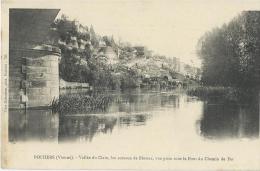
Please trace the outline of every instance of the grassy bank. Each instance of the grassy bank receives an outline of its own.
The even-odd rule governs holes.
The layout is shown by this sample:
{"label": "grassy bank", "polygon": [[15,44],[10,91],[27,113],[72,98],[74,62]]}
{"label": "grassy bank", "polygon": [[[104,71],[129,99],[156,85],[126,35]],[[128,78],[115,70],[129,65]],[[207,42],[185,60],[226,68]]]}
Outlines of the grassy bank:
{"label": "grassy bank", "polygon": [[255,100],[257,100],[258,91],[254,89],[241,89],[230,87],[198,87],[190,89],[187,92],[187,94],[191,96],[195,96],[200,98],[203,100],[213,100],[220,101],[224,103],[250,103]]}
{"label": "grassy bank", "polygon": [[61,115],[73,114],[80,113],[88,113],[92,112],[105,111],[109,105],[112,101],[112,97],[108,95],[89,95],[85,93],[81,94],[68,94],[62,95],[57,99],[52,102],[52,111],[57,112]]}

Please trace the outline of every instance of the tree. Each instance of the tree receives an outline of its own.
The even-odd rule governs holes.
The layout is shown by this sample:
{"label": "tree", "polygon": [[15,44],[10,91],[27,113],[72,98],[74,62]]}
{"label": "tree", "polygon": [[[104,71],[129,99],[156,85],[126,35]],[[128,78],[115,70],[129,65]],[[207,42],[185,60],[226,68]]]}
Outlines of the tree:
{"label": "tree", "polygon": [[259,69],[260,69],[260,26],[260,12],[252,11],[248,11],[242,13],[227,24],[225,24],[220,28],[216,28],[209,32],[205,33],[205,35],[199,40],[197,50],[198,48],[198,54],[201,58],[203,62],[202,73],[202,80],[204,84],[208,85],[233,86],[243,88],[248,88],[259,87],[260,77]]}

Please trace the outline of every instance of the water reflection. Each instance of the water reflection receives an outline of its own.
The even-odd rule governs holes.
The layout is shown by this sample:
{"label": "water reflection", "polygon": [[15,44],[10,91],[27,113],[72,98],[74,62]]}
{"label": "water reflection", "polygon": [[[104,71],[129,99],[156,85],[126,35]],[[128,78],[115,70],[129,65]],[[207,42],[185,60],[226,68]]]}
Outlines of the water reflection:
{"label": "water reflection", "polygon": [[149,117],[145,114],[129,115],[120,115],[120,114],[116,116],[115,115],[109,116],[111,115],[104,115],[100,114],[102,115],[80,116],[68,116],[62,117],[60,118],[59,127],[59,142],[70,141],[89,141],[91,142],[94,137],[101,134],[105,134],[112,133],[113,130],[116,125],[119,128],[127,127],[132,126],[138,126],[145,125],[146,122]]}
{"label": "water reflection", "polygon": [[51,110],[26,110],[28,111],[22,110],[11,110],[13,111],[9,111],[9,142],[24,141],[57,141],[58,132],[58,128],[59,118],[57,114],[52,114]]}
{"label": "water reflection", "polygon": [[121,131],[134,130],[142,139],[153,133],[149,130],[156,130],[157,134],[170,143],[183,139],[203,139],[202,137],[215,139],[232,138],[246,138],[259,137],[259,108],[258,103],[249,105],[229,105],[216,103],[202,102],[196,98],[187,96],[184,92],[172,91],[168,92],[148,90],[138,90],[122,92],[108,92],[114,99],[106,111],[93,114],[83,114],[64,116],[61,114],[54,114],[49,110],[18,110],[9,111],[9,142],[26,141],[45,141],[64,142],[77,141],[89,143],[106,135],[112,137],[115,142],[119,139],[124,139],[117,133]]}
{"label": "water reflection", "polygon": [[244,105],[212,104],[206,104],[205,102],[204,107],[203,115],[200,123],[200,127],[202,135],[208,138],[218,138],[216,139],[225,138],[250,138],[259,136],[259,111],[258,104],[252,105],[254,104],[248,105]]}
{"label": "water reflection", "polygon": [[128,113],[135,112],[143,112],[157,110],[161,110],[161,108],[166,107],[175,108],[179,108],[180,102],[180,96],[184,95],[182,94],[178,94],[175,92],[168,92],[148,91],[146,90],[140,91],[140,89],[136,89],[138,90],[133,90],[121,93],[113,94],[114,98],[114,101],[111,105],[108,110],[108,112],[124,112]]}
{"label": "water reflection", "polygon": [[76,140],[85,141],[91,141],[96,134],[103,133],[105,134],[112,131],[116,123],[116,118],[110,117],[112,118],[105,118],[94,116],[87,116],[85,117],[62,117],[60,118],[59,129],[59,141],[66,141],[71,140],[78,141]]}

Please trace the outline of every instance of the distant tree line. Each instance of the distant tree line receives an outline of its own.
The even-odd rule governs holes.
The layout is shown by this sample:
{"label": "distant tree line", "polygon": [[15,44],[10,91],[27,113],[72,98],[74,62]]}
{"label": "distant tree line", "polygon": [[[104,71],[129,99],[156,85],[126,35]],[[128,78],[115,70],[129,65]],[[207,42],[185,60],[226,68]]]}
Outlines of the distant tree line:
{"label": "distant tree line", "polygon": [[260,84],[260,12],[254,11],[244,11],[227,24],[225,24],[220,28],[216,28],[209,32],[205,33],[205,35],[199,40],[197,50],[198,54],[202,60],[202,76],[201,80],[204,85],[217,86],[236,87],[245,89],[252,88],[258,88],[259,90]]}

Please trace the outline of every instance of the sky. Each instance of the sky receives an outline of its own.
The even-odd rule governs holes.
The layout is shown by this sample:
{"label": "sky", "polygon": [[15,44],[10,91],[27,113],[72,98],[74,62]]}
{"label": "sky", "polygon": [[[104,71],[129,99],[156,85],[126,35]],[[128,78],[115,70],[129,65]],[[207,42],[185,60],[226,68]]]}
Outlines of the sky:
{"label": "sky", "polygon": [[58,17],[60,17],[62,13],[66,15],[71,19],[76,19],[82,24],[88,26],[93,25],[95,32],[101,35],[113,35],[116,40],[127,41],[134,45],[142,45],[146,46],[156,54],[165,55],[169,57],[177,57],[184,62],[198,67],[202,64],[196,53],[196,47],[198,39],[206,32],[216,27],[221,27],[223,24],[228,22],[242,11],[245,10],[259,10],[260,4],[260,0],[211,0],[198,0],[194,1],[188,0],[107,0],[85,0],[67,4],[65,0]]}

